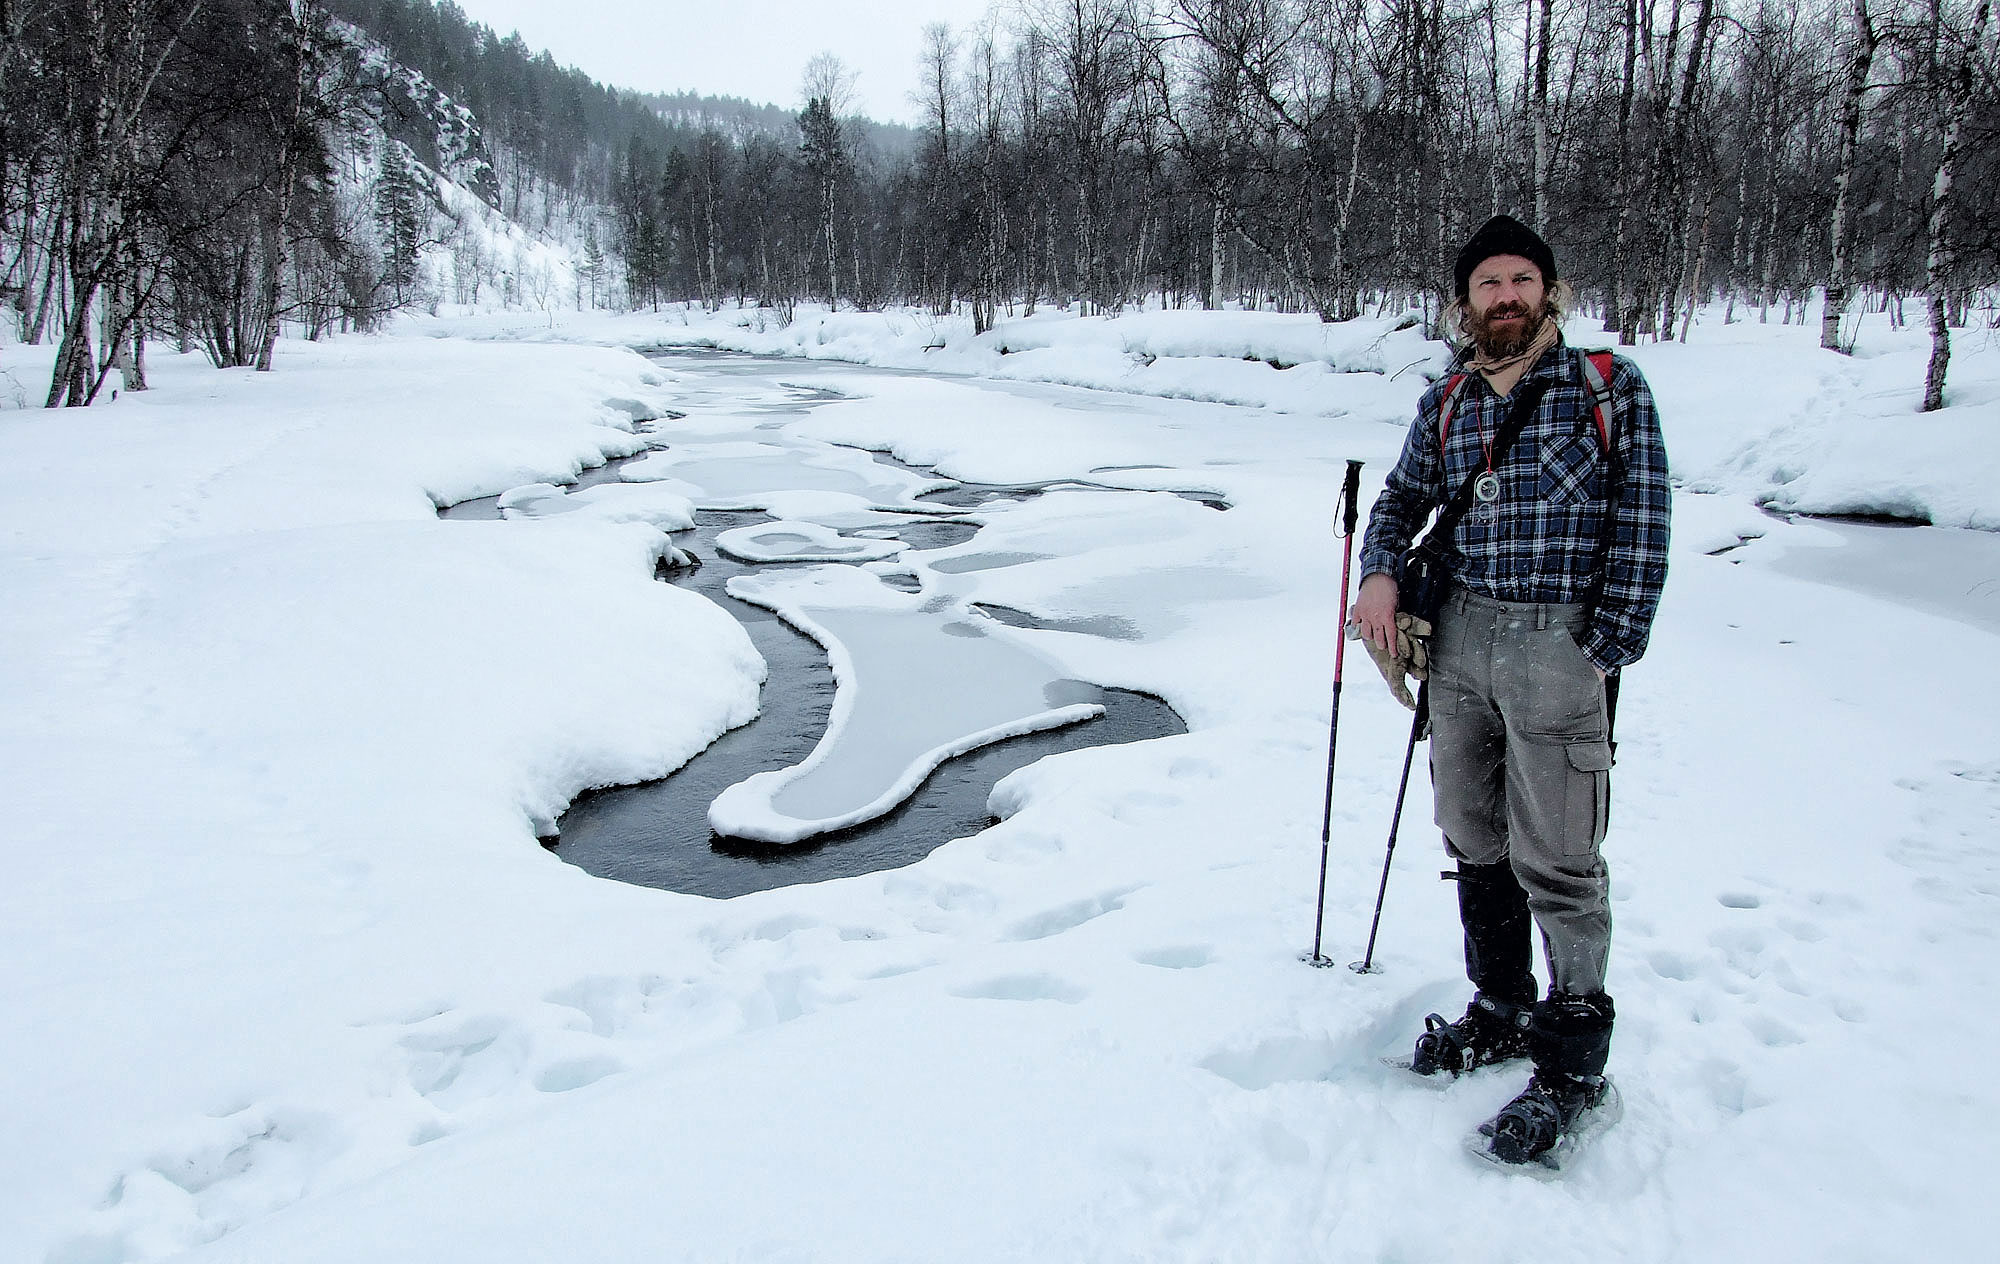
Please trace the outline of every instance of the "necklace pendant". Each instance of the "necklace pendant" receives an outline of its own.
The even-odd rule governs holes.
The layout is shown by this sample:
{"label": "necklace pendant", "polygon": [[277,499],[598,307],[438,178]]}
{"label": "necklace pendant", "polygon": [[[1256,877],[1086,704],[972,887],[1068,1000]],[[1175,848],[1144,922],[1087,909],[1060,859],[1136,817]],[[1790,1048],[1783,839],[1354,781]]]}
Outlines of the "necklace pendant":
{"label": "necklace pendant", "polygon": [[1475,497],[1481,502],[1489,505],[1498,500],[1501,487],[1499,478],[1493,471],[1489,470],[1477,476],[1473,489]]}

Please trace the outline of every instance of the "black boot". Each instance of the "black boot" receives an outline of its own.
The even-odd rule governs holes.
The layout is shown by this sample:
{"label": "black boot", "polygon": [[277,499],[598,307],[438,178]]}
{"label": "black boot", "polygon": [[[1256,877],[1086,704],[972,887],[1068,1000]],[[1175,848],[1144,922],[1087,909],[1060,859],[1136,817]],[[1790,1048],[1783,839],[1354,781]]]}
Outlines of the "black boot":
{"label": "black boot", "polygon": [[1436,1013],[1425,1017],[1426,1032],[1418,1037],[1410,1068],[1422,1076],[1443,1072],[1455,1075],[1483,1066],[1527,1056],[1531,1010],[1479,992],[1462,1019],[1452,1024]]}
{"label": "black boot", "polygon": [[1479,1067],[1528,1055],[1527,1028],[1537,989],[1531,970],[1531,921],[1526,895],[1506,861],[1481,866],[1460,860],[1456,877],[1467,973],[1477,991],[1464,1017],[1454,1024],[1438,1014],[1427,1015],[1411,1061],[1411,1069],[1424,1076],[1443,1072],[1456,1075]]}
{"label": "black boot", "polygon": [[1604,1073],[1615,1014],[1611,998],[1602,992],[1588,998],[1555,993],[1535,1007],[1527,1036],[1536,1067],[1527,1088],[1480,1130],[1491,1137],[1491,1154],[1505,1162],[1522,1163],[1536,1159],[1554,1147],[1584,1113],[1602,1103],[1606,1092]]}
{"label": "black boot", "polygon": [[1523,1009],[1534,1006],[1538,991],[1532,971],[1532,922],[1526,894],[1506,860],[1493,864],[1477,865],[1459,861],[1457,879],[1467,976],[1479,993]]}

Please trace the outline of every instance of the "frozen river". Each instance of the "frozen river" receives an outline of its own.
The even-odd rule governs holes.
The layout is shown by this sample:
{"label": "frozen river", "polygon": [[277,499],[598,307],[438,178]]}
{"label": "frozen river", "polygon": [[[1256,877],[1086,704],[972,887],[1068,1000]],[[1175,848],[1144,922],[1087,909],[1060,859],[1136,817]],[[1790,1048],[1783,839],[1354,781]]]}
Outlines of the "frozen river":
{"label": "frozen river", "polygon": [[[652,451],[591,473],[570,491],[593,487],[592,498],[681,494],[697,507],[697,527],[676,540],[704,564],[671,578],[719,601],[742,621],[770,669],[756,718],[662,781],[586,794],[562,819],[555,853],[597,875],[715,897],[899,866],[991,822],[988,795],[1000,777],[1050,753],[1184,732],[1180,719],[1161,700],[1084,680],[1037,644],[1052,636],[1131,641],[1144,633],[1110,611],[1044,619],[983,597],[1004,570],[1102,546],[1109,500],[1130,500],[1135,523],[1158,517],[1160,531],[1222,507],[1166,492],[1115,488],[1080,481],[1016,486],[966,485],[874,454],[796,434],[792,424],[832,402],[868,395],[892,375],[879,370],[715,354],[662,355],[675,380],[674,416],[651,424]],[[1048,499],[1088,510],[1068,540],[1056,530],[1036,552],[980,548],[982,532],[1016,514],[1046,514]],[[504,499],[525,517],[563,511],[560,497]],[[498,500],[455,506],[453,516],[498,515]]]}
{"label": "frozen river", "polygon": [[1817,533],[1793,540],[1774,561],[1775,568],[1786,574],[1880,596],[1991,632],[2000,633],[2000,536],[1985,531],[1841,520],[1810,520]]}

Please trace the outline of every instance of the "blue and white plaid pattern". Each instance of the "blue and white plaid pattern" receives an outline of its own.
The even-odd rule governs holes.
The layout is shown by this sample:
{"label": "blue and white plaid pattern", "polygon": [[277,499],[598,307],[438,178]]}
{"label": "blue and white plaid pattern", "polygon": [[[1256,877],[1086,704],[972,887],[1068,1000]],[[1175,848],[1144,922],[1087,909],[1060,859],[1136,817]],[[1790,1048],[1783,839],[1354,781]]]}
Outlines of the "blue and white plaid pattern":
{"label": "blue and white plaid pattern", "polygon": [[[1454,582],[1493,599],[1524,602],[1587,601],[1600,548],[1610,466],[1599,441],[1578,353],[1562,344],[1544,355],[1521,381],[1547,383],[1543,401],[1508,453],[1499,456],[1500,500],[1488,507],[1475,502],[1454,531],[1447,565]],[[1668,467],[1653,396],[1637,366],[1615,357],[1611,386],[1616,407],[1611,430],[1625,471],[1599,604],[1581,648],[1594,663],[1608,671],[1631,663],[1643,655],[1666,576],[1671,507]],[[1486,467],[1485,446],[1494,443],[1510,406],[1476,373],[1460,388],[1442,462],[1438,448],[1438,409],[1447,378],[1427,390],[1399,459],[1373,509],[1362,549],[1363,575],[1396,571],[1398,560],[1420,528],[1470,473]]]}

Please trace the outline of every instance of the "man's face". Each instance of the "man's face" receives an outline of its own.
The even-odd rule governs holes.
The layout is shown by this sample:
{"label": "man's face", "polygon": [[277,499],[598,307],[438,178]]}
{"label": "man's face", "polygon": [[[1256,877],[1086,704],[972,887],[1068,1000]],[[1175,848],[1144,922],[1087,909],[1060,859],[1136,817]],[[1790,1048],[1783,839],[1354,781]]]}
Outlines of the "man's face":
{"label": "man's face", "polygon": [[1539,333],[1546,316],[1546,288],[1540,268],[1529,259],[1514,255],[1496,255],[1480,263],[1470,274],[1467,300],[1470,330],[1480,351],[1490,357],[1507,357],[1523,351]]}

